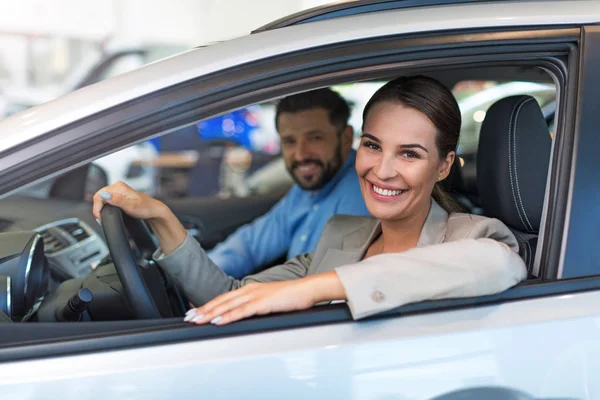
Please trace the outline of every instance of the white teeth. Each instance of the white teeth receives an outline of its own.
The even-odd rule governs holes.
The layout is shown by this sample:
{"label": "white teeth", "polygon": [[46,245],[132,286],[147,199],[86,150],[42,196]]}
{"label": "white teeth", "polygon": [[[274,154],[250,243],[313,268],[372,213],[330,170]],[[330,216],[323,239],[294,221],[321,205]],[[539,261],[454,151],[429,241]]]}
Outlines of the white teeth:
{"label": "white teeth", "polygon": [[398,195],[404,191],[401,190],[395,190],[383,189],[378,187],[374,185],[372,185],[374,191],[379,194],[385,196],[394,196]]}

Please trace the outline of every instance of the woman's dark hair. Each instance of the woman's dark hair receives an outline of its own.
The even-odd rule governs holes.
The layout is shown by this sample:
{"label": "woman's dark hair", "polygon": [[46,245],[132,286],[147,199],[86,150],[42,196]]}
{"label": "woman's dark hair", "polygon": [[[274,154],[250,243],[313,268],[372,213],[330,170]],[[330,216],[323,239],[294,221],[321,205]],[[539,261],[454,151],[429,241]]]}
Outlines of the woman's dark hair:
{"label": "woman's dark hair", "polygon": [[[435,79],[419,75],[413,76],[399,77],[389,82],[382,87],[370,98],[363,111],[363,124],[373,106],[382,102],[389,102],[415,109],[426,115],[437,128],[436,145],[441,159],[445,158],[449,152],[456,151],[459,138],[461,123],[461,115],[458,104],[454,96],[445,86]],[[460,207],[442,188],[438,182],[434,187],[432,195],[437,202],[448,212],[462,211]]]}
{"label": "woman's dark hair", "polygon": [[288,96],[277,102],[275,119],[276,127],[278,130],[279,115],[284,112],[291,113],[295,113],[320,108],[327,110],[331,124],[335,126],[340,133],[347,125],[350,114],[350,109],[348,103],[336,92],[328,88],[324,88],[306,92],[300,93]]}

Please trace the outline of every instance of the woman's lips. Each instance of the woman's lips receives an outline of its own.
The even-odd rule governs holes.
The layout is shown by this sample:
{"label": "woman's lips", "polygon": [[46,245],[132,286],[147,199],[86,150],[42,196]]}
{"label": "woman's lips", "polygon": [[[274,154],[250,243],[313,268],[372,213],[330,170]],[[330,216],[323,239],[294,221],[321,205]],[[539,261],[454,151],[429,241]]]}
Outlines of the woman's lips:
{"label": "woman's lips", "polygon": [[409,191],[406,189],[385,189],[377,186],[369,182],[369,186],[370,192],[372,197],[380,201],[394,201],[403,196],[403,195]]}

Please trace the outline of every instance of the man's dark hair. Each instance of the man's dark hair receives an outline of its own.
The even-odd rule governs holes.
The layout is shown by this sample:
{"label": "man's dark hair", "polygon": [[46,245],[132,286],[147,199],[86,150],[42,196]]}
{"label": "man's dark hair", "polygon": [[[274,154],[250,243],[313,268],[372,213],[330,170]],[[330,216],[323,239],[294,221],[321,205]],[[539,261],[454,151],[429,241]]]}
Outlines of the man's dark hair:
{"label": "man's dark hair", "polygon": [[328,88],[323,88],[312,91],[291,95],[282,99],[277,102],[275,120],[276,127],[278,130],[278,123],[279,115],[284,112],[291,113],[295,113],[320,108],[327,110],[329,114],[329,120],[337,129],[340,133],[347,125],[350,114],[350,110],[347,102],[336,92]]}

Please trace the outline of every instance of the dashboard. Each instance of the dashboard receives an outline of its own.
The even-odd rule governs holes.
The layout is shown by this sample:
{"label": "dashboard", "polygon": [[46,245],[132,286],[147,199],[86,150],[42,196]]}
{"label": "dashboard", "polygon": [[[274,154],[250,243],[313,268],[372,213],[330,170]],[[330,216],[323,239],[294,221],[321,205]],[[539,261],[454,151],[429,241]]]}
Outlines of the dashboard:
{"label": "dashboard", "polygon": [[97,233],[87,224],[77,218],[69,218],[44,225],[34,230],[41,235],[51,271],[58,277],[62,279],[68,279],[88,276],[109,253],[107,246]]}
{"label": "dashboard", "polygon": [[102,230],[92,217],[90,203],[50,199],[41,199],[24,196],[11,196],[0,200],[0,317],[8,317],[16,321],[27,318],[27,314],[46,293],[55,289],[62,281],[87,276],[110,254],[103,239]]}
{"label": "dashboard", "polygon": [[[0,323],[11,322],[44,322],[118,320],[134,318],[118,275],[112,262],[102,227],[92,218],[92,203],[63,199],[38,198],[16,195],[0,199]],[[139,266],[144,280],[163,318],[185,313],[186,303],[178,289],[160,269],[157,264],[144,262]],[[75,314],[68,311],[76,301],[82,300],[85,296],[89,296],[85,310]],[[147,254],[139,250],[133,237],[128,236],[134,258],[146,260]],[[199,234],[199,225],[193,221],[187,224],[184,219],[183,224],[190,232]]]}

